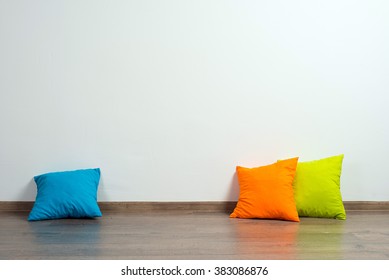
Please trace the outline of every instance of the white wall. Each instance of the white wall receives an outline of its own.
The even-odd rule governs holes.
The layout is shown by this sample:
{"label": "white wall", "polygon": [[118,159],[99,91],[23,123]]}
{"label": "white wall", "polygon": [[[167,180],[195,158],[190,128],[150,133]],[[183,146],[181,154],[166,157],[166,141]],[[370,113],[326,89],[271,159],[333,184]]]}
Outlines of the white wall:
{"label": "white wall", "polygon": [[273,163],[277,159],[298,156],[303,161],[344,153],[342,191],[344,200],[389,200],[389,189],[387,177],[389,148],[389,1],[362,1],[349,0],[305,1],[154,0],[120,1],[0,0],[0,201],[34,200],[36,191],[32,179],[34,175],[54,171],[93,167],[100,167],[102,172],[99,201],[205,201],[238,199],[238,189],[235,175],[235,165],[255,166]]}

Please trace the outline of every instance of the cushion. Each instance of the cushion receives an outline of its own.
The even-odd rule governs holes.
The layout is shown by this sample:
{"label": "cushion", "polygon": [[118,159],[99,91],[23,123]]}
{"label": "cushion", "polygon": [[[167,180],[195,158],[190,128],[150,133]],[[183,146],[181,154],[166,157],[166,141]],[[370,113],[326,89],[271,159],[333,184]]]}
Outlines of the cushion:
{"label": "cushion", "polygon": [[97,191],[100,178],[100,168],[94,169],[87,169],[71,171],[49,173],[33,177],[37,186],[37,196],[33,207],[28,217],[29,221],[43,220],[48,219],[71,218],[89,218],[102,216],[101,212],[97,203]]}
{"label": "cushion", "polygon": [[295,221],[298,222],[299,218],[296,208],[292,184],[295,174],[298,158],[291,158],[293,159],[282,160],[270,165],[252,168],[249,168],[237,166],[236,168],[240,191],[239,198],[236,207],[230,217],[233,218],[253,218],[276,219]]}
{"label": "cushion", "polygon": [[340,188],[340,181],[343,159],[344,155],[340,155],[307,162],[302,162],[298,163],[295,178],[293,184],[297,209],[300,216],[317,217],[342,219],[342,220],[346,219],[346,215],[342,199]]}

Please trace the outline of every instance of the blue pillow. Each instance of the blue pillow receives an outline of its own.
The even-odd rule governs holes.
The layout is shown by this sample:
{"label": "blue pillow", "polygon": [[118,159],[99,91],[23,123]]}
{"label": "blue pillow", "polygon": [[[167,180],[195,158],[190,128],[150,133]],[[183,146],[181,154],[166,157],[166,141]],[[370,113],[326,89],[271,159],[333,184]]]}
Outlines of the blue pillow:
{"label": "blue pillow", "polygon": [[102,215],[97,202],[97,191],[100,178],[100,169],[87,169],[71,171],[55,172],[40,175],[33,177],[37,186],[37,196],[33,207],[28,217],[29,221],[66,218],[86,218],[101,217]]}

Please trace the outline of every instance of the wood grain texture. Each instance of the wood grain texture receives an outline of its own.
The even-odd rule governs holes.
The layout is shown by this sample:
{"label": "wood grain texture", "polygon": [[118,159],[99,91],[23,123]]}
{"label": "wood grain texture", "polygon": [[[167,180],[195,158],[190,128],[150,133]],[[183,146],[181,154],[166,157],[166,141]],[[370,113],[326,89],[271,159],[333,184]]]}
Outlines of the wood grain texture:
{"label": "wood grain texture", "polygon": [[95,219],[68,219],[27,222],[28,211],[0,211],[0,259],[127,259],[253,259],[389,259],[389,213],[385,211],[349,211],[347,221],[313,218],[301,218],[301,223],[273,220],[249,219],[230,219],[226,213],[218,212],[204,212],[187,210],[177,211],[161,211],[141,212],[111,211],[103,212],[103,217]]}

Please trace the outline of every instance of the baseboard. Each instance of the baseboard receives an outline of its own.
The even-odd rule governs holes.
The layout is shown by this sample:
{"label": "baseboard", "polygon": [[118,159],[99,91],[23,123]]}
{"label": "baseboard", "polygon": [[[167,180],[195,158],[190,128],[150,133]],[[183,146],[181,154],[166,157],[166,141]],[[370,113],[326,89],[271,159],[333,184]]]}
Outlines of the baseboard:
{"label": "baseboard", "polygon": [[[198,212],[231,212],[236,205],[236,202],[228,201],[218,201],[206,202],[202,201],[196,202],[145,202],[123,201],[105,202],[97,202],[102,212],[108,211],[121,212],[143,212],[166,211],[182,211],[189,212],[187,211]],[[0,201],[0,211],[29,211],[33,208],[34,201]]]}
{"label": "baseboard", "polygon": [[235,208],[236,202],[227,201],[225,202],[218,201],[208,202],[201,201],[197,202],[99,202],[100,209],[103,211],[120,211],[139,212],[162,211],[191,211],[218,212],[225,211],[229,212],[231,210]]}
{"label": "baseboard", "polygon": [[[105,202],[98,202],[100,208],[102,212],[132,212],[130,213],[143,212],[170,211],[201,212],[222,212],[231,213],[236,205],[236,201],[214,201],[206,202],[202,201],[188,202],[143,202],[123,201]],[[346,211],[389,211],[389,201],[345,201],[344,204]],[[31,211],[34,201],[0,201],[0,211]]]}
{"label": "baseboard", "polygon": [[389,201],[345,201],[344,204],[346,211],[389,211]]}
{"label": "baseboard", "polygon": [[32,209],[34,202],[32,201],[0,201],[0,212],[3,211],[29,211]]}

